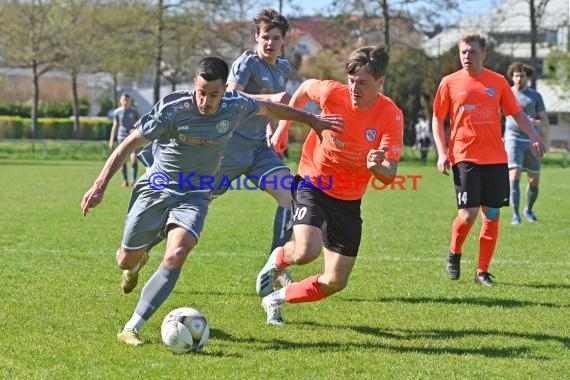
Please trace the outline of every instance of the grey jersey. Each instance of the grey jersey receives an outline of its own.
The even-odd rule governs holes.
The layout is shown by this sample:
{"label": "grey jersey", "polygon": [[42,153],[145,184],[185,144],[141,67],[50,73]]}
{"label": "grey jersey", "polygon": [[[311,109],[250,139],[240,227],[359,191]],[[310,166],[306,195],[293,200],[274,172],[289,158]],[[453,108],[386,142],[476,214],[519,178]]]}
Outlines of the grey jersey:
{"label": "grey jersey", "polygon": [[130,107],[127,111],[124,107],[120,107],[115,110],[113,115],[114,119],[118,126],[117,137],[117,141],[123,141],[128,135],[132,129],[134,129],[136,123],[140,116],[138,111],[135,107]]}
{"label": "grey jersey", "polygon": [[206,183],[218,172],[224,147],[237,125],[255,115],[259,110],[259,104],[254,100],[237,91],[228,91],[223,96],[218,110],[215,114],[207,116],[200,113],[195,102],[195,91],[178,91],[170,94],[161,99],[148,114],[144,115],[137,124],[137,128],[147,139],[152,140],[155,146],[152,167],[143,175],[143,180],[151,181],[151,176],[159,173],[168,177],[168,189],[180,193],[202,189],[209,189]]}
{"label": "grey jersey", "polygon": [[[545,111],[545,106],[541,95],[535,89],[528,87],[522,91],[518,91],[513,87],[513,92],[522,108],[525,113],[533,119],[539,119],[538,113]],[[522,131],[512,116],[507,116],[505,124],[505,139],[529,140],[528,135]]]}
{"label": "grey jersey", "polygon": [[[286,83],[291,76],[292,70],[290,65],[287,60],[279,57],[274,65],[272,65],[260,58],[256,52],[252,50],[247,50],[238,58],[233,62],[227,82],[235,82],[241,85],[244,89],[243,91],[249,94],[272,94],[285,91]],[[248,126],[238,126],[235,133],[247,138],[257,140],[264,140],[266,136],[266,126],[270,119],[263,116],[257,116],[247,121]]]}

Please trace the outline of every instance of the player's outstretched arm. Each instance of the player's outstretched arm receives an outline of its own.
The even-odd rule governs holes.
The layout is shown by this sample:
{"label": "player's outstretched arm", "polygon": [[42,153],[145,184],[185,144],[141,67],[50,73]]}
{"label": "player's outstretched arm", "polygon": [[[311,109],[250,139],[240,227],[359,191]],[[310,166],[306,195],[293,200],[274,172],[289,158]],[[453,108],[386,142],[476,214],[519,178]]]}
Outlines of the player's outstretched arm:
{"label": "player's outstretched arm", "polygon": [[89,209],[97,206],[102,201],[105,189],[112,177],[119,169],[128,158],[133,151],[138,147],[148,142],[148,140],[142,135],[138,129],[135,129],[113,152],[106,162],[103,168],[90,189],[84,194],[81,204],[82,215],[85,217]]}
{"label": "player's outstretched arm", "polygon": [[[273,134],[270,141],[275,150],[280,153],[286,150],[288,141],[288,131],[292,123],[291,120],[281,120]],[[289,106],[302,110],[310,99],[308,95],[308,88],[318,80],[310,79],[303,82],[292,95],[289,101]],[[318,137],[322,139],[321,135]]]}
{"label": "player's outstretched arm", "polygon": [[309,125],[317,134],[322,141],[322,133],[325,129],[341,133],[344,127],[341,115],[314,115],[310,113],[296,109],[292,107],[282,104],[263,101],[259,101],[260,109],[257,114],[267,116],[276,119],[297,121]]}
{"label": "player's outstretched arm", "polygon": [[116,118],[114,117],[108,145],[110,151],[112,150],[114,142],[116,138],[117,134],[118,124]]}

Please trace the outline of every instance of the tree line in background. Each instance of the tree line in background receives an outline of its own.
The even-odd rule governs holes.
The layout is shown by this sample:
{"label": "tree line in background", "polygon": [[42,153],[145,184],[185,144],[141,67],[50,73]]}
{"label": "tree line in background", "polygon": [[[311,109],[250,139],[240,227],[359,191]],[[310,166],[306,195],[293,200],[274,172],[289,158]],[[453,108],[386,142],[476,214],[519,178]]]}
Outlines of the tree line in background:
{"label": "tree line in background", "polygon": [[[273,6],[268,0],[263,3],[251,0],[9,0],[0,3],[0,47],[2,66],[27,68],[31,70],[34,89],[34,96],[31,109],[32,137],[37,136],[37,120],[39,113],[39,78],[50,70],[65,70],[71,79],[74,131],[78,136],[79,128],[80,103],[77,82],[80,73],[109,72],[113,79],[113,100],[118,98],[117,91],[119,80],[135,79],[150,73],[153,79],[153,95],[155,103],[160,97],[160,83],[168,83],[173,91],[184,81],[191,80],[196,63],[207,54],[221,56],[230,63],[244,50],[253,45],[253,32],[251,24],[251,11]],[[394,100],[403,111],[406,122],[405,141],[409,146],[415,142],[415,126],[420,118],[431,118],[433,95],[442,76],[461,68],[456,47],[437,58],[429,58],[417,43],[413,44],[394,37],[392,22],[406,18],[410,24],[434,25],[432,19],[441,8],[452,12],[460,4],[455,0],[408,0],[407,4],[416,4],[416,14],[391,10],[392,2],[387,0],[337,0],[330,3],[331,16],[326,18],[335,43],[325,46],[302,64],[299,53],[284,51],[299,77],[328,78],[346,81],[342,63],[355,46],[384,43],[390,48],[391,61],[383,91]],[[490,45],[486,65],[493,70],[503,73],[513,58],[496,53]],[[280,12],[283,4],[282,0],[277,8]],[[367,21],[379,18],[377,23]],[[293,23],[294,17],[286,15]]]}

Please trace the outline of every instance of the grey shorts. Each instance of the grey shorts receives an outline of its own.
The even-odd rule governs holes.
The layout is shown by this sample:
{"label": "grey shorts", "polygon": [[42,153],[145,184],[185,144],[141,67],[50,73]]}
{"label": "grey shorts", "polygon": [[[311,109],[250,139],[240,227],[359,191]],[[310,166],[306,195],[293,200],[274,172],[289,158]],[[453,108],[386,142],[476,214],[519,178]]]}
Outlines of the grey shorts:
{"label": "grey shorts", "polygon": [[513,139],[507,139],[505,142],[505,147],[508,157],[508,168],[510,169],[519,168],[526,171],[534,173],[540,172],[541,163],[539,159],[532,153],[530,141],[524,141]]}
{"label": "grey shorts", "polygon": [[[231,187],[225,186],[238,178],[242,182],[246,179],[258,186],[262,179],[270,174],[283,169],[290,170],[282,159],[278,157],[275,151],[267,145],[265,140],[260,141],[248,139],[236,134],[234,134],[229,141],[224,151],[223,157],[218,177],[214,187],[213,197],[221,196]],[[235,186],[232,188],[239,188]]]}
{"label": "grey shorts", "polygon": [[165,190],[154,190],[149,187],[145,180],[136,184],[132,191],[131,198],[126,218],[122,246],[128,250],[138,250],[148,245],[160,234],[165,235],[167,226],[173,224],[184,229],[198,241],[205,221],[211,196],[211,192],[193,192],[185,194],[175,194]]}

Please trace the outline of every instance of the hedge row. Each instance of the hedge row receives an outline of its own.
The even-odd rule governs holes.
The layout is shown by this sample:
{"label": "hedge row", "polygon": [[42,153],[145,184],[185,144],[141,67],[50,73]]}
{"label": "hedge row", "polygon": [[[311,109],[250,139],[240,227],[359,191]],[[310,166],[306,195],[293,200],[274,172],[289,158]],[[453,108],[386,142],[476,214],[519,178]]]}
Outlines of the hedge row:
{"label": "hedge row", "polygon": [[[80,129],[78,135],[75,134],[73,128],[73,120],[69,118],[38,118],[38,129],[35,138],[42,139],[61,139],[104,140],[109,138],[112,122],[106,118],[80,118]],[[32,126],[31,119],[12,116],[0,116],[0,138],[32,138]],[[303,143],[310,129],[309,127],[303,124],[293,124],[290,129],[289,134],[289,141],[293,143]]]}
{"label": "hedge row", "polygon": [[[73,114],[72,102],[66,101],[68,102],[56,103],[41,103],[38,109],[38,117],[46,117],[63,118],[68,117]],[[31,117],[31,105],[28,101],[23,103],[0,103],[0,115],[17,116],[27,118]],[[87,116],[90,106],[88,99],[81,98],[79,101],[79,116]]]}
{"label": "hedge row", "polygon": [[[35,138],[42,139],[66,139],[103,140],[109,138],[112,123],[109,119],[103,118],[81,118],[79,132],[75,133],[73,127],[73,120],[69,118],[39,118],[37,132]],[[0,138],[32,138],[32,123],[31,119],[14,116],[0,116]]]}

